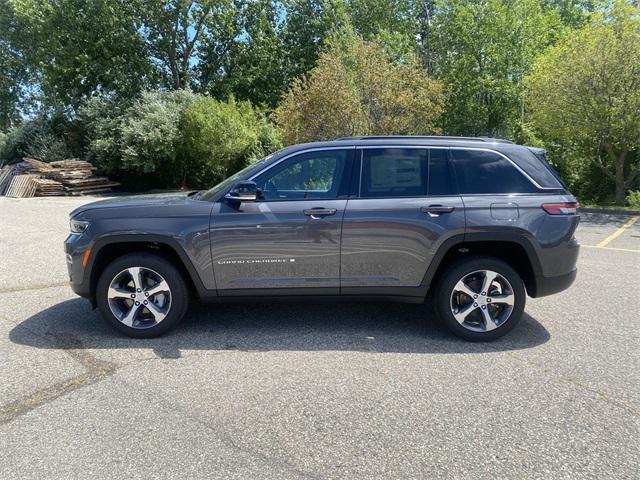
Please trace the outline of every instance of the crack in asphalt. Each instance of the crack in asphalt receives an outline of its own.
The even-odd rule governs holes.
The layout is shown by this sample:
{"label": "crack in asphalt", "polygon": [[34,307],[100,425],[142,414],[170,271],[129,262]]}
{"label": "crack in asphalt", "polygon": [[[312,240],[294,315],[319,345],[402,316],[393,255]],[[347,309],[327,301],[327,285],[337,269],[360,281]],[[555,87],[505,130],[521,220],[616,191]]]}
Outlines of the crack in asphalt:
{"label": "crack in asphalt", "polygon": [[0,290],[0,294],[8,293],[12,293],[26,291],[38,290],[57,287],[68,286],[70,282],[66,281],[64,282],[58,282],[47,284],[41,284],[26,286],[5,288]]}
{"label": "crack in asphalt", "polygon": [[[66,394],[79,389],[98,382],[114,374],[119,367],[114,363],[98,359],[83,348],[81,341],[72,335],[60,336],[41,336],[49,341],[54,348],[63,350],[85,368],[85,372],[71,378],[57,382],[0,407],[0,425],[6,424],[21,416]],[[31,334],[38,335],[33,332],[29,330]]]}

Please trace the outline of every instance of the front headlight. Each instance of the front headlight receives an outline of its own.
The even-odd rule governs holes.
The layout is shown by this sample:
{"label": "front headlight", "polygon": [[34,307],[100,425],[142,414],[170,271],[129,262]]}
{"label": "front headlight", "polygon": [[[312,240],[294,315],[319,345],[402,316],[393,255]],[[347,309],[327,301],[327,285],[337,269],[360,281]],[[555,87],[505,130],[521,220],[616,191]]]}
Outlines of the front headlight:
{"label": "front headlight", "polygon": [[70,221],[70,229],[71,233],[80,234],[85,232],[89,226],[89,222],[72,219]]}

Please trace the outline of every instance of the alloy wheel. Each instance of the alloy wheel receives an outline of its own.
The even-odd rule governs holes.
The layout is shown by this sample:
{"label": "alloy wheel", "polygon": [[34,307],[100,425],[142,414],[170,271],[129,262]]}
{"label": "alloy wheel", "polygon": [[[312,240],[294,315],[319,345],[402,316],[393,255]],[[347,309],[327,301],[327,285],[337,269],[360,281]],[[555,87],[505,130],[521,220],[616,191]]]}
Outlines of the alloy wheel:
{"label": "alloy wheel", "polygon": [[152,327],[163,321],[168,314],[171,307],[171,289],[165,279],[155,271],[144,267],[129,267],[116,275],[110,283],[107,295],[109,307],[112,313],[120,322],[129,327],[137,329],[144,329]]}
{"label": "alloy wheel", "polygon": [[469,330],[476,332],[485,332],[493,330],[503,325],[509,318],[514,309],[515,299],[514,291],[510,283],[503,275],[491,270],[479,270],[467,274],[456,283],[451,294],[450,302],[451,312],[460,325]]}

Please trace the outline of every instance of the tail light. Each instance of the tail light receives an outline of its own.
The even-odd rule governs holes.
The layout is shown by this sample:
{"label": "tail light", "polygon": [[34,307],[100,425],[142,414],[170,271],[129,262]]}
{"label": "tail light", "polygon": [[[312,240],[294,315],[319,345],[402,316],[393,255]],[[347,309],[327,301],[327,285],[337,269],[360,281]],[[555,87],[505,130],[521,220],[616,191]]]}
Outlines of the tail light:
{"label": "tail light", "polygon": [[543,204],[542,207],[548,214],[553,215],[576,215],[579,204],[575,202],[570,203],[561,203]]}

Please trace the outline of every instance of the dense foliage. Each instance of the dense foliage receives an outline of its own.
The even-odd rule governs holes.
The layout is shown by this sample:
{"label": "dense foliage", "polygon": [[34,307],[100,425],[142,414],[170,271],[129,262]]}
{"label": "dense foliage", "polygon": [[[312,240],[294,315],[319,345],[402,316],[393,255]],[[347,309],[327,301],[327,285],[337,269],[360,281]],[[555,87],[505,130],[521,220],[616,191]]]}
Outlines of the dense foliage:
{"label": "dense foliage", "polygon": [[424,70],[416,62],[394,63],[381,46],[364,41],[347,30],[341,32],[329,42],[330,48],[320,56],[316,66],[307,77],[294,80],[291,88],[275,112],[276,121],[281,128],[286,143],[298,143],[307,141],[332,139],[340,136],[405,134],[409,135],[442,133],[437,124],[443,109],[442,84],[429,78]]}
{"label": "dense foliage", "polygon": [[81,109],[80,118],[87,129],[86,136],[88,140],[87,150],[89,158],[107,173],[122,179],[128,188],[144,188],[186,185],[193,188],[206,188],[221,180],[231,171],[237,170],[250,160],[280,147],[279,135],[262,113],[254,109],[249,102],[220,101],[185,90],[178,90],[171,92],[157,92],[145,93],[138,99],[129,104],[95,97]]}
{"label": "dense foliage", "polygon": [[596,23],[588,25],[574,35],[568,36],[556,46],[540,56],[528,81],[529,91],[528,100],[531,122],[548,143],[557,142],[569,152],[575,152],[582,158],[589,158],[602,174],[615,184],[615,198],[617,203],[624,203],[626,190],[630,189],[640,174],[639,150],[640,146],[640,16],[637,10],[619,2]]}
{"label": "dense foliage", "polygon": [[278,147],[281,135],[287,143],[353,134],[439,133],[451,135],[493,135],[547,148],[551,161],[582,200],[623,203],[628,192],[640,190],[638,131],[638,3],[631,0],[56,0],[0,0],[0,164],[29,155],[49,161],[66,156],[85,157],[132,188],[206,186],[255,156]]}

